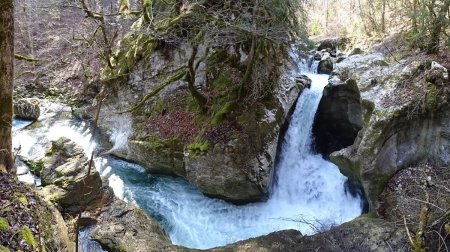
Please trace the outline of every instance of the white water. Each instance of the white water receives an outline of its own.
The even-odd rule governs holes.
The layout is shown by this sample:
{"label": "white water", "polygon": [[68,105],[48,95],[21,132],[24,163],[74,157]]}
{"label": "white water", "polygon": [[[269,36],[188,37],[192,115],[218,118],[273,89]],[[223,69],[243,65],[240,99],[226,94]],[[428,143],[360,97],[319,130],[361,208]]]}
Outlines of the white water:
{"label": "white water", "polygon": [[[313,80],[311,88],[304,91],[299,99],[289,127],[286,133],[279,164],[277,168],[276,180],[269,201],[237,206],[218,200],[205,197],[195,188],[182,179],[148,174],[140,166],[109,157],[96,158],[96,166],[102,176],[108,180],[116,195],[128,202],[135,203],[160,222],[174,243],[193,248],[208,248],[218,246],[284,229],[298,229],[304,234],[311,234],[350,220],[361,214],[361,200],[345,193],[344,185],[346,178],[341,174],[336,166],[326,161],[319,155],[312,154],[311,148],[311,130],[314,117],[323,89],[327,82],[328,75],[306,74]],[[38,147],[43,138],[56,139],[61,136],[65,136],[83,145],[87,154],[92,150],[90,132],[84,124],[66,120],[56,122],[46,127],[34,130],[18,130],[14,137],[15,145],[21,144],[25,153],[35,156],[44,153],[44,148]]]}

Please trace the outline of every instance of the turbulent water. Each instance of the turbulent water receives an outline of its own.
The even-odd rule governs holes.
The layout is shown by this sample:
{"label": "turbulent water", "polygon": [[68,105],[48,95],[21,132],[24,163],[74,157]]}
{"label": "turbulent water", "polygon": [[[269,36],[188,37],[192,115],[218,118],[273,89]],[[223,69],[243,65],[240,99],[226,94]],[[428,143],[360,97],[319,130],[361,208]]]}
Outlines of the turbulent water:
{"label": "turbulent water", "polygon": [[[313,153],[310,147],[312,139],[311,130],[314,117],[328,76],[306,73],[312,80],[311,88],[304,91],[298,101],[288,129],[286,133],[276,174],[276,180],[268,201],[238,206],[204,196],[194,187],[181,178],[147,174],[140,166],[110,157],[96,158],[96,165],[102,176],[107,180],[117,196],[131,203],[135,203],[160,222],[174,243],[193,248],[208,248],[218,246],[284,229],[298,229],[304,234],[311,234],[352,219],[361,214],[361,198],[353,197],[345,192],[344,185],[346,178],[341,174],[336,166]],[[38,130],[17,129],[14,140],[16,146],[22,143],[22,151],[35,155],[42,154],[43,149],[34,149],[33,144],[46,137],[52,140],[64,135],[83,145],[88,153],[93,147],[89,144],[90,134],[86,125],[66,120]]]}

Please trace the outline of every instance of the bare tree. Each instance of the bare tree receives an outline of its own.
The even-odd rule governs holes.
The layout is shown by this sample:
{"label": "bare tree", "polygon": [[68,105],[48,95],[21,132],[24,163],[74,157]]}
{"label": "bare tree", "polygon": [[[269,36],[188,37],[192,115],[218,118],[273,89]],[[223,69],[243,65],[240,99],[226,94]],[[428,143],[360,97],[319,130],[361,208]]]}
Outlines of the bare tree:
{"label": "bare tree", "polygon": [[0,170],[11,172],[14,170],[14,165],[12,155],[12,138],[11,133],[13,110],[12,101],[13,103],[13,66],[14,48],[13,33],[14,29],[13,10],[13,0],[2,0],[0,3]]}

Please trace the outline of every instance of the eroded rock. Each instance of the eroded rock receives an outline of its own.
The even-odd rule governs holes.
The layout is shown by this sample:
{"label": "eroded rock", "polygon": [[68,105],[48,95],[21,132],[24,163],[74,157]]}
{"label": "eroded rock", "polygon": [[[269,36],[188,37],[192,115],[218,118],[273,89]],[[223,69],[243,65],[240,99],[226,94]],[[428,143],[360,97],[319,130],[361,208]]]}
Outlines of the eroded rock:
{"label": "eroded rock", "polygon": [[90,169],[90,175],[87,176],[89,168],[89,160],[84,154],[81,147],[69,139],[63,137],[52,142],[52,146],[43,158],[35,163],[40,169],[39,173],[41,177],[44,187],[40,192],[44,197],[60,206],[64,212],[75,212],[86,207],[93,208],[100,206],[108,202],[111,194],[109,187],[103,185],[102,181],[98,172],[93,163]]}
{"label": "eroded rock", "polygon": [[351,78],[344,82],[332,83],[324,88],[322,100],[320,102],[313,127],[313,133],[315,137],[315,150],[327,156],[333,152],[352,145],[358,133],[363,127],[362,107],[360,93],[356,81]]}
{"label": "eroded rock", "polygon": [[[363,55],[354,55],[338,64],[330,78],[330,86],[354,79],[359,93],[355,91],[350,100],[342,99],[337,88],[334,93],[335,97],[326,107],[329,111],[342,102],[349,106],[353,103],[359,109],[351,111],[344,107],[341,115],[348,118],[358,118],[359,131],[350,129],[346,132],[353,132],[354,142],[347,142],[350,146],[338,151],[331,154],[330,159],[338,165],[343,173],[356,182],[362,184],[369,202],[371,211],[376,211],[380,194],[384,189],[389,179],[400,170],[427,161],[436,166],[444,166],[449,164],[450,160],[450,117],[448,103],[448,92],[443,86],[426,81],[427,71],[433,71],[431,66],[418,62],[388,64],[381,54]],[[318,139],[327,132],[328,128],[323,128],[317,133],[317,127],[315,133]],[[323,105],[327,99],[329,88],[324,91]],[[318,119],[325,107],[320,107],[318,113]],[[321,153],[328,154],[327,148],[323,148]]]}
{"label": "eroded rock", "polygon": [[333,70],[333,62],[331,58],[331,57],[328,56],[321,60],[318,65],[317,72],[320,74],[330,74]]}
{"label": "eroded rock", "polygon": [[33,98],[23,98],[25,99],[20,99],[16,101],[14,101],[14,113],[15,117],[23,119],[37,121],[40,115],[40,103],[39,99]]}
{"label": "eroded rock", "polygon": [[135,206],[126,203],[117,199],[112,202],[102,214],[99,222],[96,226],[91,235],[92,239],[100,243],[106,250],[115,252],[132,251],[183,251],[182,249],[172,245],[170,240],[158,223],[152,219],[141,209]]}

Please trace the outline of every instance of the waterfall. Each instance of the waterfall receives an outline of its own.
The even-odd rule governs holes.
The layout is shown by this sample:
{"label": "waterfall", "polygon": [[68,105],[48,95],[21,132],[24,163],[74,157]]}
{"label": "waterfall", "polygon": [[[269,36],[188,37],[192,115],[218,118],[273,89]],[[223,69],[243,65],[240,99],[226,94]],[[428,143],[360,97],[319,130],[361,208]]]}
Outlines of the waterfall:
{"label": "waterfall", "polygon": [[[353,219],[361,214],[361,199],[346,193],[344,186],[347,179],[341,174],[336,166],[310,151],[312,136],[311,131],[313,120],[328,76],[311,73],[306,73],[312,80],[311,88],[305,89],[299,98],[288,129],[285,135],[276,172],[277,179],[268,201],[238,206],[216,199],[208,198],[183,179],[145,173],[142,167],[108,156],[96,158],[96,166],[103,178],[107,180],[117,196],[128,202],[137,204],[160,223],[175,244],[201,249],[219,246],[284,229],[298,229],[304,234],[312,234]],[[84,146],[86,151],[92,148],[88,143],[91,135],[83,126],[66,120],[46,129],[55,130],[65,135],[71,133],[68,137]],[[21,130],[15,134],[16,141],[30,136],[34,141],[43,135],[54,139],[58,133],[41,132]]]}

